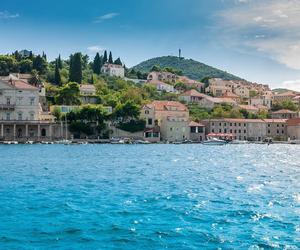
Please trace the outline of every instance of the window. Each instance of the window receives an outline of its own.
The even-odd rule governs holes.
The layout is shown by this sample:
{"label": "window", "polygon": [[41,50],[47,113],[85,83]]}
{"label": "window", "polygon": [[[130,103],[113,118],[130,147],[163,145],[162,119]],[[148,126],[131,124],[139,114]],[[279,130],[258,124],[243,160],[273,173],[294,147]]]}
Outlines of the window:
{"label": "window", "polygon": [[244,130],[244,133],[246,133],[246,130]]}
{"label": "window", "polygon": [[213,134],[215,132],[213,128],[212,131]]}
{"label": "window", "polygon": [[152,125],[153,123],[153,121],[150,117],[148,120],[148,125]]}
{"label": "window", "polygon": [[20,111],[18,114],[18,120],[22,120],[22,113]]}
{"label": "window", "polygon": [[279,130],[277,130],[277,134],[279,134]]}
{"label": "window", "polygon": [[30,113],[29,116],[30,114],[30,120],[34,120],[34,113]]}
{"label": "window", "polygon": [[145,114],[149,114],[149,110],[145,110]]}
{"label": "window", "polygon": [[21,105],[22,101],[23,98],[21,97],[17,97],[17,104],[20,105]]}
{"label": "window", "polygon": [[196,127],[191,127],[190,130],[191,128],[190,132],[192,133],[196,133]]}
{"label": "window", "polygon": [[173,131],[173,129],[174,128],[170,127],[170,131]]}
{"label": "window", "polygon": [[33,97],[31,97],[30,100],[30,105],[33,106],[35,102],[35,98]]}
{"label": "window", "polygon": [[198,127],[198,131],[199,133],[203,133],[204,132],[204,128],[202,127]]}
{"label": "window", "polygon": [[232,123],[230,123],[230,126],[232,126]]}
{"label": "window", "polygon": [[9,105],[11,104],[11,99],[12,98],[8,97],[6,99],[6,104]]}
{"label": "window", "polygon": [[6,113],[6,120],[10,120],[11,116],[10,113]]}
{"label": "window", "polygon": [[271,133],[269,129],[268,132],[269,135]]}

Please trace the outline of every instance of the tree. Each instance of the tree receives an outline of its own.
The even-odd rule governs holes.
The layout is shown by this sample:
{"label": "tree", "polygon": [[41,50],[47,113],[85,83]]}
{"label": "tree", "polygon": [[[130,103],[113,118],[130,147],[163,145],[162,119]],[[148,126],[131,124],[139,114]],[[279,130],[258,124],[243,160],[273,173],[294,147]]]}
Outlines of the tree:
{"label": "tree", "polygon": [[122,65],[122,62],[120,58],[117,58],[114,62],[114,64],[118,65]]}
{"label": "tree", "polygon": [[61,56],[59,53],[59,56],[57,60],[58,68],[61,69],[63,68],[62,59],[61,61]]}
{"label": "tree", "polygon": [[14,72],[18,72],[18,65],[16,59],[12,56],[8,56],[0,55],[0,75],[5,76],[5,75],[9,75],[9,73]]}
{"label": "tree", "polygon": [[94,84],[94,78],[93,74],[91,75],[90,84]]}
{"label": "tree", "polygon": [[36,56],[33,60],[33,69],[37,70],[39,73],[40,74],[45,74],[47,71],[48,66],[46,60],[41,56],[40,55]]}
{"label": "tree", "polygon": [[101,65],[102,67],[101,59],[99,53],[97,53],[94,59],[93,66],[93,72],[98,75],[101,73]]}
{"label": "tree", "polygon": [[20,73],[30,73],[32,71],[33,65],[32,61],[29,59],[25,59],[21,60],[18,64]]}
{"label": "tree", "polygon": [[80,105],[81,101],[80,100],[80,94],[79,85],[75,82],[71,82],[63,86],[58,90],[58,94],[55,97],[55,103],[61,105]]}
{"label": "tree", "polygon": [[37,86],[42,84],[42,82],[40,78],[37,70],[32,70],[31,75],[33,76],[29,79],[29,83],[33,85]]}
{"label": "tree", "polygon": [[107,51],[105,49],[103,57],[103,64],[107,63],[108,59],[107,55]]}
{"label": "tree", "polygon": [[61,85],[61,79],[58,60],[57,58],[55,65],[55,68],[54,81],[56,85]]}
{"label": "tree", "polygon": [[109,64],[113,64],[113,60],[112,53],[110,50],[108,62]]}
{"label": "tree", "polygon": [[71,55],[70,60],[69,81],[72,82],[76,82],[80,84],[81,84],[82,80],[82,57],[81,53],[76,53],[73,55]]}
{"label": "tree", "polygon": [[43,57],[45,61],[47,61],[47,57],[45,53],[44,52],[43,50],[42,57]]}
{"label": "tree", "polygon": [[290,100],[287,100],[279,102],[274,102],[272,106],[272,110],[275,111],[281,110],[282,109],[287,109],[293,111],[297,111],[298,109],[297,105]]}
{"label": "tree", "polygon": [[129,100],[124,103],[125,104],[119,103],[116,107],[113,116],[117,119],[122,121],[122,122],[138,118],[140,114],[140,107],[131,100]]}
{"label": "tree", "polygon": [[160,66],[156,65],[154,65],[151,69],[152,73],[153,71],[156,72],[161,72],[161,70],[162,70]]}

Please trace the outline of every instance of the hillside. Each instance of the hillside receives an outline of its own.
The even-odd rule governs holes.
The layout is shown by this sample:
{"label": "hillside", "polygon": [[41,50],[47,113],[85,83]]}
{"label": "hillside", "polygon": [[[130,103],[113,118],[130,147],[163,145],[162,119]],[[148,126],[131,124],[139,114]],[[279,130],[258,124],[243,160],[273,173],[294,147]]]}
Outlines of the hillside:
{"label": "hillside", "polygon": [[174,56],[162,56],[164,57],[159,57],[147,60],[133,67],[134,70],[148,73],[154,65],[158,65],[162,68],[169,67],[182,71],[184,75],[185,75],[195,80],[199,80],[207,76],[217,78],[222,78],[228,80],[241,80],[241,78],[223,71],[207,65],[191,59],[183,59],[185,58],[180,59]]}

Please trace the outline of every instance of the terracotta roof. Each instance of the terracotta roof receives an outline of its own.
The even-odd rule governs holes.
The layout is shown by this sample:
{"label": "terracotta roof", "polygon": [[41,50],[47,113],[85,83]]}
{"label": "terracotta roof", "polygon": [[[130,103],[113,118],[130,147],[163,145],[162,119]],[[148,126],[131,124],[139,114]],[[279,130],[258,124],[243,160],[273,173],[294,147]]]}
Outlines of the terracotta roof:
{"label": "terracotta roof", "polygon": [[270,123],[286,123],[287,121],[287,119],[263,119],[265,122]]}
{"label": "terracotta roof", "polygon": [[87,90],[95,90],[95,86],[91,84],[81,84],[80,87],[80,89]]}
{"label": "terracotta roof", "polygon": [[17,89],[28,90],[37,90],[39,89],[27,83],[26,81],[22,80],[15,80],[11,79],[9,80],[2,81],[6,84]]}
{"label": "terracotta roof", "polygon": [[239,118],[241,119],[237,118],[239,119],[233,118],[225,118],[223,119],[211,119],[208,121],[213,122],[224,122],[241,123],[264,123],[264,120],[260,119],[245,119]]}
{"label": "terracotta roof", "polygon": [[297,113],[297,112],[286,109],[281,109],[283,110],[279,110],[277,111],[271,113],[273,114],[293,114]]}
{"label": "terracotta roof", "polygon": [[181,96],[187,96],[202,97],[207,97],[207,95],[200,93],[196,90],[194,89],[190,89],[192,90],[189,90],[180,95]]}
{"label": "terracotta roof", "polygon": [[121,65],[113,64],[109,64],[107,63],[103,65],[103,67],[116,68],[123,68],[123,66]]}
{"label": "terracotta roof", "polygon": [[300,125],[300,118],[293,118],[295,119],[290,119],[287,121],[287,125],[290,126],[296,126]]}
{"label": "terracotta roof", "polygon": [[258,111],[259,109],[257,107],[250,105],[239,105],[239,108],[247,110]]}
{"label": "terracotta roof", "polygon": [[239,98],[241,97],[231,92],[228,93],[228,92],[221,97],[222,98]]}
{"label": "terracotta roof", "polygon": [[189,123],[189,127],[203,127],[206,126],[200,123],[194,122],[196,121],[192,121]]}
{"label": "terracotta roof", "polygon": [[298,92],[292,91],[288,91],[283,93],[277,94],[273,97],[275,97],[280,96],[278,97],[284,96],[282,97],[287,96],[296,96],[296,93]]}
{"label": "terracotta roof", "polygon": [[183,104],[179,102],[173,101],[153,101],[153,102],[145,106],[148,107],[155,107],[153,108],[157,111],[165,111],[172,107],[177,108],[176,112],[177,111],[187,111],[187,107]]}

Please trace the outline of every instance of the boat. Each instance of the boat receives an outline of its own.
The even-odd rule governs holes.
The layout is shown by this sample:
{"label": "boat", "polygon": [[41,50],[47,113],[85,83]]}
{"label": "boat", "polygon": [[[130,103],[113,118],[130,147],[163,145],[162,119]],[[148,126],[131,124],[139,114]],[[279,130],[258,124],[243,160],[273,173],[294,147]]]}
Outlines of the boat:
{"label": "boat", "polygon": [[227,141],[215,138],[208,138],[208,140],[204,141],[203,144],[206,145],[213,145],[211,146],[218,145],[224,145],[228,143]]}
{"label": "boat", "polygon": [[31,141],[26,141],[25,145],[26,144],[33,144],[35,142]]}
{"label": "boat", "polygon": [[72,141],[64,139],[64,140],[57,141],[53,142],[56,144],[60,144],[69,145],[73,142]]}
{"label": "boat", "polygon": [[249,142],[248,141],[238,140],[232,140],[234,141],[230,141],[229,144],[249,144]]}

